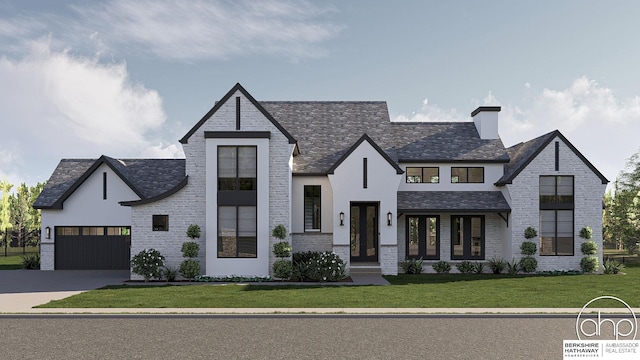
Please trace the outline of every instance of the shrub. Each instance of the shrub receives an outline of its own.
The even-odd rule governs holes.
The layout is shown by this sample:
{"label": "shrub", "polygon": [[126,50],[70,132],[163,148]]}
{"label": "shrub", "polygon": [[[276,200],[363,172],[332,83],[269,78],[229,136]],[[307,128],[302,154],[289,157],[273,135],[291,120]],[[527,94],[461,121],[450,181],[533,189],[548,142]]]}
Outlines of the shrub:
{"label": "shrub", "polygon": [[150,249],[141,251],[132,258],[131,263],[133,273],[140,275],[144,277],[145,282],[154,277],[159,278],[161,275],[161,269],[164,265],[165,257],[157,250],[152,248]]}
{"label": "shrub", "polygon": [[41,261],[39,252],[34,254],[24,255],[22,257],[22,268],[25,269],[33,269],[37,270],[40,269],[40,261]]}
{"label": "shrub", "polygon": [[580,231],[579,236],[584,239],[589,239],[592,237],[593,231],[589,226],[584,226]]}
{"label": "shrub", "polygon": [[588,242],[584,242],[581,246],[581,250],[584,255],[595,255],[597,252],[597,244],[593,241],[586,241]]}
{"label": "shrub", "polygon": [[517,274],[520,270],[520,266],[518,262],[514,259],[511,260],[513,261],[507,262],[506,263],[506,270],[508,274],[513,275]]}
{"label": "shrub", "polygon": [[603,267],[603,272],[606,274],[617,274],[624,269],[624,265],[614,260],[609,259],[604,262]]}
{"label": "shrub", "polygon": [[599,264],[598,258],[590,256],[586,256],[581,259],[580,265],[581,269],[584,273],[592,273],[598,270]]}
{"label": "shrub", "polygon": [[474,264],[474,268],[473,272],[477,274],[482,274],[484,271],[485,267],[485,263],[480,262],[476,261]]}
{"label": "shrub", "polygon": [[280,224],[274,228],[271,235],[281,240],[283,240],[285,239],[287,235],[286,228],[284,225]]}
{"label": "shrub", "polygon": [[537,261],[534,257],[530,256],[526,256],[521,259],[519,263],[519,267],[523,272],[528,273],[532,273],[536,271],[537,265]]}
{"label": "shrub", "polygon": [[527,240],[535,238],[537,236],[537,232],[534,227],[529,226],[531,227],[527,227],[524,232],[524,236]]}
{"label": "shrub", "polygon": [[421,258],[419,259],[408,259],[400,263],[402,269],[404,273],[409,274],[418,274],[422,273],[423,265],[423,259]]}
{"label": "shrub", "polygon": [[201,234],[201,230],[199,226],[195,224],[190,224],[186,232],[186,234],[190,239],[200,238]]}
{"label": "shrub", "polygon": [[345,277],[345,265],[343,260],[337,255],[331,252],[304,252],[293,254],[293,276],[298,278],[301,281],[339,281]]}
{"label": "shrub", "polygon": [[469,261],[463,261],[463,262],[456,264],[456,267],[460,273],[464,274],[468,274],[474,271],[474,264]]}
{"label": "shrub", "polygon": [[285,258],[291,256],[291,251],[292,249],[289,243],[282,241],[284,242],[279,242],[273,245],[273,252],[276,257],[281,258]]}
{"label": "shrub", "polygon": [[198,256],[199,249],[199,245],[195,242],[183,242],[181,249],[182,254],[183,252],[183,257],[190,258],[194,258]]}
{"label": "shrub", "polygon": [[445,261],[438,261],[432,265],[433,268],[438,274],[442,274],[449,273],[451,269],[451,265],[449,264]]}
{"label": "shrub", "polygon": [[284,279],[288,279],[291,277],[292,273],[292,262],[289,260],[279,260],[275,261],[272,268],[273,270],[273,276],[277,278]]}
{"label": "shrub", "polygon": [[180,265],[180,269],[179,271],[181,275],[185,278],[189,280],[193,280],[197,276],[199,275],[200,271],[200,264],[198,260],[192,259],[187,259],[182,261]]}
{"label": "shrub", "polygon": [[491,270],[494,274],[501,274],[504,270],[506,268],[507,264],[505,260],[501,258],[496,258],[494,257],[488,261],[488,265]]}
{"label": "shrub", "polygon": [[163,278],[167,281],[170,282],[175,281],[178,274],[178,269],[173,267],[167,266],[164,267],[166,268],[162,271],[161,276]]}
{"label": "shrub", "polygon": [[533,255],[537,252],[537,247],[535,243],[529,241],[525,241],[520,245],[521,254],[526,255]]}

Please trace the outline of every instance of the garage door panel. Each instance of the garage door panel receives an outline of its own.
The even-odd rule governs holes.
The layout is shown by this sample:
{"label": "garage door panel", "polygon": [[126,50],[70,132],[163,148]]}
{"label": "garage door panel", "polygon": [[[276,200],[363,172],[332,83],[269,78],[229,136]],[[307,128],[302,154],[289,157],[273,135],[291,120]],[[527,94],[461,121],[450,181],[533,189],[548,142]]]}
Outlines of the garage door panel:
{"label": "garage door panel", "polygon": [[[129,270],[130,248],[130,236],[122,235],[104,235],[100,236],[92,235],[81,235],[83,231],[75,232],[71,232],[78,235],[58,235],[62,232],[56,231],[55,246],[55,269],[61,269],[71,270]],[[70,233],[69,231],[63,232],[61,233]]]}

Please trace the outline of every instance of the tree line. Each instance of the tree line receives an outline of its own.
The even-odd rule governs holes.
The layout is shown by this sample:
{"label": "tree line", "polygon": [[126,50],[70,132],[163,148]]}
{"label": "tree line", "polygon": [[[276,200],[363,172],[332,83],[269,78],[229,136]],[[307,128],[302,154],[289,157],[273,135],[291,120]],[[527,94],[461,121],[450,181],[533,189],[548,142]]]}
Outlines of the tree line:
{"label": "tree line", "polygon": [[2,180],[0,184],[0,243],[4,246],[18,247],[31,246],[35,246],[39,244],[41,221],[41,217],[40,210],[36,210],[32,206],[44,187],[44,183],[38,183],[34,186],[27,186],[24,182],[14,189],[14,185],[10,184],[7,180]]}

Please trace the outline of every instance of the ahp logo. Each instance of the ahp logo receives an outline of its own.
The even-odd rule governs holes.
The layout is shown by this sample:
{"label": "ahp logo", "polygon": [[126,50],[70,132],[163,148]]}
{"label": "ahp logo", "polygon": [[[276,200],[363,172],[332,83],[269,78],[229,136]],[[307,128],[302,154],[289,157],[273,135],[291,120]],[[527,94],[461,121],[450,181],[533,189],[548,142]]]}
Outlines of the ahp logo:
{"label": "ahp logo", "polygon": [[[635,340],[637,335],[638,329],[637,318],[631,307],[627,303],[620,299],[612,296],[601,296],[591,300],[581,309],[576,320],[576,333],[579,340],[589,340],[593,339],[608,340]],[[621,314],[603,314],[601,309],[596,307],[596,302],[605,302],[610,304],[612,300],[621,303],[626,307],[627,311]],[[597,315],[590,314],[588,307],[591,306],[594,308],[590,311],[597,309]]]}

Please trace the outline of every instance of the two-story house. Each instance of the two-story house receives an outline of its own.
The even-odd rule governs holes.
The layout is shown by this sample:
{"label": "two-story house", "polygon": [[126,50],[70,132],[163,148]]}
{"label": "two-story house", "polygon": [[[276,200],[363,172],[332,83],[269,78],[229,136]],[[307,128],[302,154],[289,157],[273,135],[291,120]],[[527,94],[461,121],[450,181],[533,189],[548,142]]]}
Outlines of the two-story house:
{"label": "two-story house", "polygon": [[506,149],[498,134],[499,107],[480,107],[471,113],[471,122],[390,122],[386,102],[294,102],[280,101],[258,102],[238,83],[180,140],[186,159],[116,159],[104,156],[96,160],[61,160],[34,206],[42,210],[41,269],[128,269],[131,255],[152,247],[160,251],[175,268],[182,259],[180,249],[188,224],[199,224],[202,229],[200,261],[206,275],[269,275],[274,260],[272,229],[280,223],[287,227],[294,252],[313,250],[336,252],[348,265],[348,269],[359,267],[379,269],[384,274],[397,274],[400,262],[408,258],[423,258],[427,263],[442,260],[452,263],[465,260],[484,261],[494,258],[519,259],[524,229],[531,226],[538,230],[538,270],[579,269],[581,239],[577,235],[583,226],[591,226],[596,243],[602,248],[602,196],[608,181],[558,130]]}

